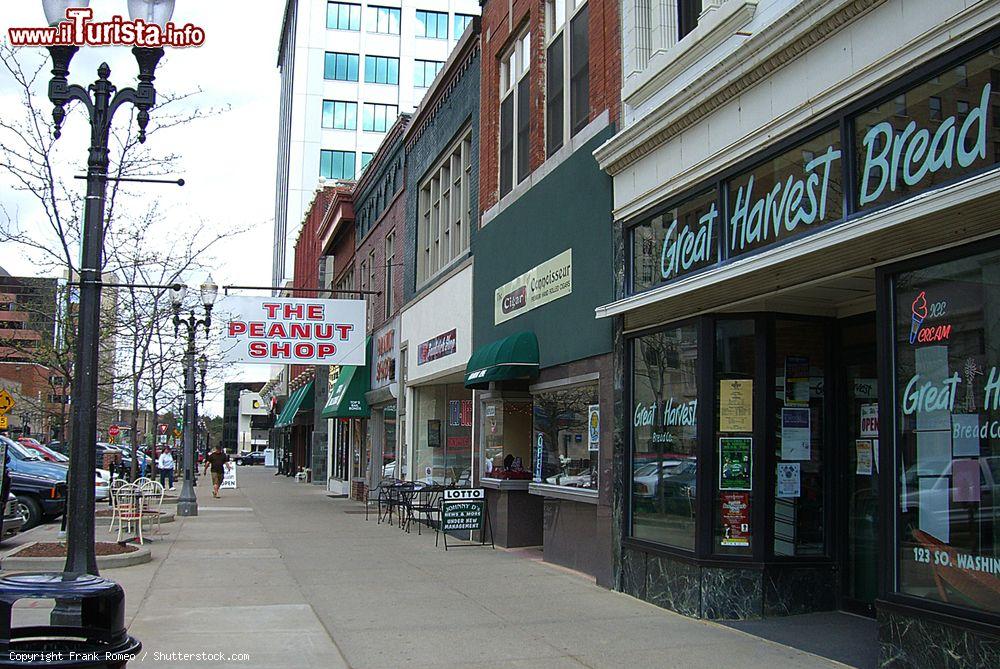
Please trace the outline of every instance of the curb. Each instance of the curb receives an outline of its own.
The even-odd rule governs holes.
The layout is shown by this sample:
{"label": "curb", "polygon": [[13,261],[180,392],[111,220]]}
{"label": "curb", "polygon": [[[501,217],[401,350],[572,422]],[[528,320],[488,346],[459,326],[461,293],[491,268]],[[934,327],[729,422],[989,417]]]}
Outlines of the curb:
{"label": "curb", "polygon": [[[36,544],[46,542],[28,542],[0,559],[0,569],[7,571],[21,571],[58,572],[62,570],[66,562],[66,557],[18,557],[18,553]],[[97,565],[99,569],[109,569],[122,568],[151,562],[151,551],[146,545],[138,546],[138,550],[127,554],[104,556],[97,556]]]}
{"label": "curb", "polygon": [[[95,527],[102,528],[109,527],[111,526],[112,516],[95,516]],[[162,511],[159,518],[160,524],[171,523],[175,521],[175,513],[171,511]],[[154,517],[149,517],[142,520],[144,528],[154,525],[156,520]]]}

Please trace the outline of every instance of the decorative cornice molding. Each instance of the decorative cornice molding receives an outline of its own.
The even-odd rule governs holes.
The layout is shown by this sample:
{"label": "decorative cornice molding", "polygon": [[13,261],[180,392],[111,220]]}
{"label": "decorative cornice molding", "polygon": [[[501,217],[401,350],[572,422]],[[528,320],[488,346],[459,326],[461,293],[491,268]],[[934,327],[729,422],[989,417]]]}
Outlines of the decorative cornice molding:
{"label": "decorative cornice molding", "polygon": [[[753,35],[674,98],[623,130],[596,151],[595,156],[603,170],[615,175],[760,82],[782,67],[818,45],[887,0],[805,0]],[[748,62],[757,62],[756,66],[745,70]]]}

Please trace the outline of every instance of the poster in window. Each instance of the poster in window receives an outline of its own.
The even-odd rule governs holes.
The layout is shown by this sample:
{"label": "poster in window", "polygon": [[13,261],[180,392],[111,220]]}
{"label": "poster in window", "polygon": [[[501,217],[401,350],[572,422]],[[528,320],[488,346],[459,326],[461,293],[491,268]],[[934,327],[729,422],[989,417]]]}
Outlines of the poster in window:
{"label": "poster in window", "polygon": [[472,427],[473,411],[473,404],[472,400],[461,400],[461,427]]}
{"label": "poster in window", "polygon": [[860,405],[860,431],[859,436],[863,438],[877,438],[879,429],[878,408],[878,403],[869,403]]}
{"label": "poster in window", "polygon": [[588,451],[598,451],[600,442],[600,413],[598,404],[588,405]]}
{"label": "poster in window", "polygon": [[782,409],[781,416],[781,460],[809,460],[811,456],[811,428],[810,409],[806,407],[787,407]]}
{"label": "poster in window", "polygon": [[801,496],[801,467],[799,462],[779,462],[777,466],[777,487],[776,496],[779,498],[797,498]]}
{"label": "poster in window", "polygon": [[461,413],[461,400],[449,400],[449,419],[448,426],[455,427],[461,426],[461,422],[462,418]]}
{"label": "poster in window", "polygon": [[719,440],[720,463],[719,468],[719,490],[729,490],[748,491],[752,490],[752,439],[748,437],[724,437]]}
{"label": "poster in window", "polygon": [[441,448],[441,420],[437,419],[429,419],[427,422],[427,442],[429,448]]}
{"label": "poster in window", "polygon": [[753,414],[752,410],[753,388],[753,381],[746,379],[729,379],[720,381],[719,394],[720,401],[719,416],[719,431],[724,432],[753,432]]}
{"label": "poster in window", "polygon": [[855,441],[856,455],[856,475],[870,476],[873,472],[874,452],[874,447],[873,440],[869,439],[860,439]]}
{"label": "poster in window", "polygon": [[745,547],[750,545],[750,532],[749,521],[750,515],[749,494],[744,492],[722,492],[720,496],[724,534],[720,541],[722,546],[741,546]]}
{"label": "poster in window", "polygon": [[800,356],[786,356],[785,361],[785,404],[790,405],[794,404],[807,405],[810,399],[809,357]]}

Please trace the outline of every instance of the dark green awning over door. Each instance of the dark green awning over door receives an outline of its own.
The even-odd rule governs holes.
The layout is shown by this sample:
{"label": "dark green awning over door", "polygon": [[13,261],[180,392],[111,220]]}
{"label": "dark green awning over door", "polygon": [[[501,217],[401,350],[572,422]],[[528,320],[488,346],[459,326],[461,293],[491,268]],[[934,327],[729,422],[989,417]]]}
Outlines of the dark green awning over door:
{"label": "dark green awning over door", "polygon": [[297,414],[301,410],[310,410],[314,408],[314,382],[310,381],[309,383],[293,392],[275,421],[274,427],[279,428],[286,427],[292,424]]}
{"label": "dark green awning over door", "polygon": [[340,369],[340,374],[331,390],[328,401],[321,414],[321,418],[366,418],[370,416],[370,410],[365,398],[365,394],[368,390],[370,385],[368,366],[345,366]]}
{"label": "dark green awning over door", "polygon": [[533,379],[538,375],[539,365],[538,340],[533,332],[521,332],[493,342],[474,351],[467,365],[465,377],[465,386],[469,388],[487,388],[490,382],[509,380]]}

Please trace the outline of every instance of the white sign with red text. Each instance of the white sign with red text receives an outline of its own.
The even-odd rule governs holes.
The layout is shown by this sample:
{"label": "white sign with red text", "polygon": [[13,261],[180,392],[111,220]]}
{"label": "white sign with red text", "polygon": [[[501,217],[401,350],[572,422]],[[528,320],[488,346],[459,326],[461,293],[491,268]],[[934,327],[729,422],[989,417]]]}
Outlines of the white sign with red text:
{"label": "white sign with red text", "polygon": [[303,298],[247,297],[225,297],[216,309],[223,322],[222,357],[224,362],[258,364],[365,365],[366,305],[363,300],[340,300]]}

